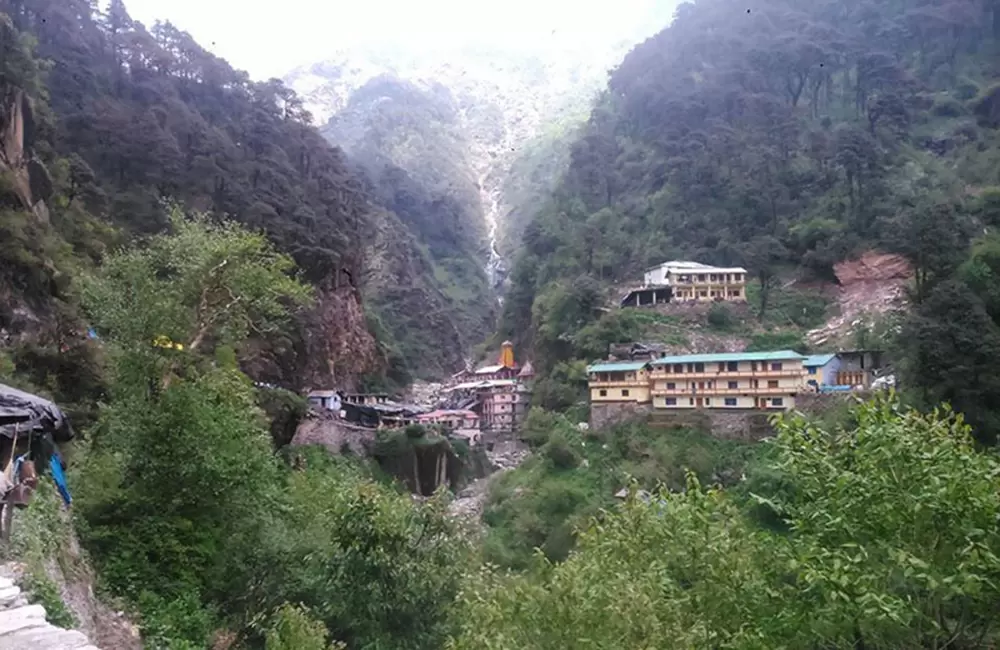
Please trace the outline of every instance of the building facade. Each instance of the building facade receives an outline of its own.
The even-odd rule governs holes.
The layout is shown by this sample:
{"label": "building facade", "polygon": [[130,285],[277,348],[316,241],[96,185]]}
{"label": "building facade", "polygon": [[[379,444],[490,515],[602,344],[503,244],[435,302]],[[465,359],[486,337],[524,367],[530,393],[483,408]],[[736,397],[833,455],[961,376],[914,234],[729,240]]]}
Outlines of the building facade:
{"label": "building facade", "polygon": [[638,403],[649,403],[651,395],[650,363],[643,361],[611,362],[594,364],[587,368],[591,403],[631,402]]}
{"label": "building facade", "polygon": [[805,379],[806,385],[818,390],[822,387],[827,386],[834,386],[838,385],[838,373],[840,366],[840,360],[837,354],[821,354],[809,356],[804,359],[803,364],[805,371]]}
{"label": "building facade", "polygon": [[720,301],[746,302],[746,294],[747,270],[740,267],[715,267],[694,262],[680,261],[670,261],[649,269],[644,273],[644,285],[648,287],[670,287],[671,291],[670,301],[697,301],[701,302]]}
{"label": "building facade", "polygon": [[650,363],[651,396],[653,409],[778,409],[785,410],[795,407],[795,398],[804,388],[804,357],[792,350],[769,352],[688,355],[663,357]]}

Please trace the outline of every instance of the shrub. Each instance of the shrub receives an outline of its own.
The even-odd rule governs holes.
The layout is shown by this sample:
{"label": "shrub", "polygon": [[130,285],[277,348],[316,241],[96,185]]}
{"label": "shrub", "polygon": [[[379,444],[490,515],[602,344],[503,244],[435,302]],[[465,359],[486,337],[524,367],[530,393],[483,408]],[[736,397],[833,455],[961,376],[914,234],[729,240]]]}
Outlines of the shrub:
{"label": "shrub", "polygon": [[572,444],[565,434],[561,432],[557,432],[550,436],[549,440],[543,448],[542,452],[545,457],[551,461],[556,468],[566,470],[576,468],[580,463],[582,458],[578,452],[573,448]]}
{"label": "shrub", "polygon": [[720,330],[728,330],[734,325],[735,320],[729,307],[721,303],[714,303],[710,308],[707,315],[707,321],[709,326]]}

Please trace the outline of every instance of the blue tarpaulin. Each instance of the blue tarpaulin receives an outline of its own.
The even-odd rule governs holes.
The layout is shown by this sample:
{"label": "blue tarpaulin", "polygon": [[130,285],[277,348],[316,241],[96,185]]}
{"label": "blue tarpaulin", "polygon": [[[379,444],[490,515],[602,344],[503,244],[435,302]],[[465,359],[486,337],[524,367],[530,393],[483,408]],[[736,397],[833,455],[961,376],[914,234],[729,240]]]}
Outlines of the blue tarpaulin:
{"label": "blue tarpaulin", "polygon": [[66,506],[70,505],[72,501],[68,488],[62,462],[58,452],[54,452],[50,457],[49,461],[50,469],[53,479],[57,486],[59,492],[63,499]]}

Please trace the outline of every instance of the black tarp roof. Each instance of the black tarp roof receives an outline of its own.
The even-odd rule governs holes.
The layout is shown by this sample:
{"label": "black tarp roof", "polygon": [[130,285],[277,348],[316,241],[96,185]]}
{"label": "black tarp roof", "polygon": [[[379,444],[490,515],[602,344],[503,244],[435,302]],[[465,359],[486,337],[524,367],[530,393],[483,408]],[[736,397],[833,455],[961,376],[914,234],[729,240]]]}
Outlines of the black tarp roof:
{"label": "black tarp roof", "polygon": [[68,419],[61,409],[51,401],[0,383],[0,435],[10,438],[14,437],[15,433],[24,434],[31,432],[52,434],[54,439],[61,442],[73,438],[73,432]]}

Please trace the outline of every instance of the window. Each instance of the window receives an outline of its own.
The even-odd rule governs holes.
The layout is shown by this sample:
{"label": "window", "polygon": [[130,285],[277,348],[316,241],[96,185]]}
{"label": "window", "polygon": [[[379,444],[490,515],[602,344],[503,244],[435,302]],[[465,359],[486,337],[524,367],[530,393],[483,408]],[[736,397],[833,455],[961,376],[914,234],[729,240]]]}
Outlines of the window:
{"label": "window", "polygon": [[621,392],[622,396],[624,397],[628,397],[629,395],[629,390],[627,389],[623,389]]}
{"label": "window", "polygon": [[604,397],[608,396],[607,395],[607,390],[605,389],[601,389],[599,392],[599,396]]}
{"label": "window", "polygon": [[697,277],[698,281],[700,282],[704,282],[706,277],[705,274],[699,274]]}
{"label": "window", "polygon": [[729,362],[728,362],[726,367],[727,371],[732,372],[737,372],[739,367],[739,366],[738,362],[733,361]]}
{"label": "window", "polygon": [[718,370],[719,372],[723,372],[725,369],[725,365],[723,362],[719,362],[718,365]]}
{"label": "window", "polygon": [[711,398],[706,398],[705,400],[705,404],[706,406],[710,406],[711,404]]}
{"label": "window", "polygon": [[728,384],[728,388],[731,389],[736,389],[740,386],[738,386],[738,381],[729,381]]}
{"label": "window", "polygon": [[669,390],[675,390],[677,385],[673,382],[668,382],[666,385],[666,389]]}
{"label": "window", "polygon": [[817,372],[817,368],[815,367],[809,367],[808,370],[808,374],[813,375],[815,375]]}
{"label": "window", "polygon": [[695,363],[695,372],[702,373],[706,370],[705,369],[704,363]]}
{"label": "window", "polygon": [[772,401],[772,406],[783,406],[783,398],[773,398]]}
{"label": "window", "polygon": [[674,364],[673,369],[674,374],[682,374],[683,372],[683,364]]}
{"label": "window", "polygon": [[671,366],[670,364],[666,364],[663,369],[663,372],[666,374],[670,374],[671,370]]}
{"label": "window", "polygon": [[737,399],[735,398],[725,398],[724,402],[726,407],[727,406],[731,406],[732,407],[737,406]]}
{"label": "window", "polygon": [[782,363],[780,362],[776,362],[771,364],[771,370],[774,371],[781,371],[782,369]]}
{"label": "window", "polygon": [[776,380],[769,380],[767,386],[769,388],[778,388],[779,384],[780,383]]}
{"label": "window", "polygon": [[668,398],[670,397],[666,398],[664,402],[666,406],[676,406],[677,403],[676,398]]}
{"label": "window", "polygon": [[694,398],[689,398],[689,405],[694,405]]}

